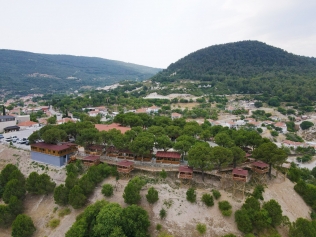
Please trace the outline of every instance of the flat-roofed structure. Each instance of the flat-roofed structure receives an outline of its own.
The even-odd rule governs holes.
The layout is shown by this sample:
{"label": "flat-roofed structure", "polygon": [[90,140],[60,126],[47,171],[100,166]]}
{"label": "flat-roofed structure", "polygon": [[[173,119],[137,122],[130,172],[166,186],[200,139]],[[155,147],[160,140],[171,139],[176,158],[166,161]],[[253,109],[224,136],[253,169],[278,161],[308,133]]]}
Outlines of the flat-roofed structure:
{"label": "flat-roofed structure", "polygon": [[252,178],[256,184],[262,184],[266,183],[266,175],[269,171],[269,165],[261,161],[256,161],[252,163],[252,172],[253,170]]}
{"label": "flat-roofed structure", "polygon": [[233,196],[236,196],[237,191],[240,191],[242,194],[242,198],[244,198],[245,186],[247,181],[248,175],[248,170],[245,170],[241,168],[234,168],[232,171],[233,189]]}
{"label": "flat-roofed structure", "polygon": [[135,155],[134,154],[134,153],[127,149],[123,150],[118,150],[118,158],[130,160],[134,160]]}
{"label": "flat-roofed structure", "polygon": [[77,153],[77,145],[73,143],[69,143],[53,144],[49,144],[42,142],[38,143],[31,144],[31,156],[32,160],[60,167],[61,166],[66,165],[71,155],[73,155],[76,151]]}
{"label": "flat-roofed structure", "polygon": [[85,150],[86,155],[87,154],[96,155],[101,155],[103,154],[105,150],[105,146],[103,145],[91,144],[90,146],[89,144]]}
{"label": "flat-roofed structure", "polygon": [[134,162],[128,160],[124,160],[122,161],[121,161],[116,164],[117,166],[117,171],[125,177],[128,177],[130,173],[134,168]]}
{"label": "flat-roofed structure", "polygon": [[193,167],[185,166],[181,166],[179,167],[179,171],[178,178],[181,179],[192,179],[193,177]]}
{"label": "flat-roofed structure", "polygon": [[4,130],[4,128],[14,126],[16,125],[16,121],[14,116],[8,115],[0,115],[0,133],[4,132],[8,132]]}
{"label": "flat-roofed structure", "polygon": [[248,170],[240,169],[242,168],[234,168],[232,172],[232,176],[233,180],[238,181],[246,182],[247,180],[248,174]]}
{"label": "flat-roofed structure", "polygon": [[177,152],[172,152],[158,151],[156,154],[156,163],[161,163],[176,164],[180,164],[180,162],[181,154]]}
{"label": "flat-roofed structure", "polygon": [[261,161],[256,161],[252,163],[252,170],[257,173],[262,174],[267,173],[269,170],[269,165]]}
{"label": "flat-roofed structure", "polygon": [[100,156],[98,155],[89,155],[91,156],[87,156],[83,158],[82,157],[83,164],[88,166],[97,165],[100,163]]}
{"label": "flat-roofed structure", "polygon": [[113,146],[109,146],[111,147],[107,147],[106,150],[106,156],[113,157],[118,157],[119,153],[118,149]]}

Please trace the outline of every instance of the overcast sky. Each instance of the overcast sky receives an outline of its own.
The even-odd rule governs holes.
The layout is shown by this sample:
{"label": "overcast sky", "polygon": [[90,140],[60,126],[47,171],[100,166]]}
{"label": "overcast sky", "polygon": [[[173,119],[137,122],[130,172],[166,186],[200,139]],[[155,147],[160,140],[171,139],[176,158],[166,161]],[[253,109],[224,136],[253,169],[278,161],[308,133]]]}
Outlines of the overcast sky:
{"label": "overcast sky", "polygon": [[0,49],[6,49],[23,50],[37,53],[58,54],[66,54],[82,56],[92,56],[144,65],[153,67],[166,68],[172,63],[192,52],[212,45],[247,40],[258,40],[283,49],[294,54],[316,57],[316,0],[310,0],[148,0],[17,0],[0,0]]}

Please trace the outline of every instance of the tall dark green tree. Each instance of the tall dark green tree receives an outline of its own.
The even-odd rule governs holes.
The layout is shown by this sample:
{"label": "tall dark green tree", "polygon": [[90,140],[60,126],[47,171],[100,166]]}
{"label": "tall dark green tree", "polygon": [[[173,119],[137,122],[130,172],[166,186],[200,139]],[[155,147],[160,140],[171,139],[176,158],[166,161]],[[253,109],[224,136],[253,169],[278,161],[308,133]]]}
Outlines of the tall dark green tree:
{"label": "tall dark green tree", "polygon": [[188,162],[190,166],[200,169],[202,174],[202,179],[204,182],[204,172],[208,170],[211,170],[214,166],[214,155],[211,148],[208,143],[200,142],[194,145],[189,151]]}

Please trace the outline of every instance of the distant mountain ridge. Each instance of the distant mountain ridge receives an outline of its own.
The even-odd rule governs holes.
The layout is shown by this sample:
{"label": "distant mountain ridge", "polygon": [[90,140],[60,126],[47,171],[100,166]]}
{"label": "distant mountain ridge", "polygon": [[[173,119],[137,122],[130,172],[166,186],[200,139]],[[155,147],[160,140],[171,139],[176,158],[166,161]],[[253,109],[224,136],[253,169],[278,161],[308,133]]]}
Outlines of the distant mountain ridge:
{"label": "distant mountain ridge", "polygon": [[40,93],[55,92],[60,92],[78,89],[85,86],[105,86],[123,80],[145,80],[159,72],[162,69],[148,67],[124,62],[94,57],[89,57],[65,55],[59,55],[41,54],[12,50],[0,50],[0,88],[3,90],[11,90],[22,93],[27,91]]}
{"label": "distant mountain ridge", "polygon": [[283,96],[285,101],[291,101],[295,98],[305,96],[309,99],[316,100],[316,96],[314,92],[316,88],[316,59],[292,54],[280,49],[258,41],[243,41],[211,46],[192,53],[172,64],[166,69],[161,71],[152,78],[154,81],[169,82],[185,79],[207,82],[213,86],[214,92],[221,93],[266,93],[275,96]]}

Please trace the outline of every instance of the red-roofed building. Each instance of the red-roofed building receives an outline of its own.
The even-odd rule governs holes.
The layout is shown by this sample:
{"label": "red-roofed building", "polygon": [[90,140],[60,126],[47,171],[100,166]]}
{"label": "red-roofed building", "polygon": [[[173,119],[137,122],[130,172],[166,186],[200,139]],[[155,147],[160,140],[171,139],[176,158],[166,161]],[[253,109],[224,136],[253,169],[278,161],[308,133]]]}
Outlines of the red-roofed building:
{"label": "red-roofed building", "polygon": [[172,113],[171,116],[172,121],[173,119],[177,119],[182,117],[182,114],[176,113]]}
{"label": "red-roofed building", "polygon": [[82,160],[85,166],[86,165],[90,166],[94,165],[98,165],[100,162],[100,156],[96,155],[89,155],[91,156],[87,156],[82,159]]}
{"label": "red-roofed building", "polygon": [[287,133],[287,127],[285,123],[281,122],[278,122],[274,124],[274,126],[282,129],[282,133]]}
{"label": "red-roofed building", "polygon": [[100,131],[108,131],[112,129],[116,129],[120,131],[121,131],[122,135],[123,134],[127,131],[131,130],[131,128],[130,127],[126,127],[119,125],[121,124],[115,123],[113,123],[108,125],[104,124],[95,124],[95,128],[99,130]]}
{"label": "red-roofed building", "polygon": [[180,164],[181,154],[177,152],[170,152],[158,151],[156,154],[156,163],[163,163],[176,164]]}
{"label": "red-roofed building", "polygon": [[136,109],[135,113],[137,114],[140,113],[147,113],[147,109],[145,108],[139,108],[141,109]]}
{"label": "red-roofed building", "polygon": [[119,173],[123,173],[127,174],[131,172],[134,168],[134,162],[126,160],[124,160],[117,163],[117,170]]}
{"label": "red-roofed building", "polygon": [[240,168],[234,168],[232,172],[233,180],[238,181],[246,182],[247,180],[248,175],[248,171]]}
{"label": "red-roofed building", "polygon": [[62,118],[62,119],[57,121],[58,126],[59,124],[63,124],[69,122],[76,122],[76,121],[70,118]]}
{"label": "red-roofed building", "polygon": [[26,122],[22,122],[17,125],[18,126],[22,129],[25,129],[33,127],[38,127],[39,125],[39,123],[38,122],[28,121],[24,121]]}
{"label": "red-roofed building", "polygon": [[269,169],[269,165],[261,161],[256,161],[252,163],[252,170],[257,173],[262,174],[267,173]]}
{"label": "red-roofed building", "polygon": [[77,145],[73,143],[64,143],[56,145],[57,144],[49,144],[42,142],[38,143],[31,144],[31,156],[32,160],[49,164],[56,166],[61,166],[66,165],[71,155],[73,155],[77,150]]}
{"label": "red-roofed building", "polygon": [[180,165],[179,170],[178,178],[183,179],[192,179],[193,177],[193,168],[188,166],[181,166]]}

